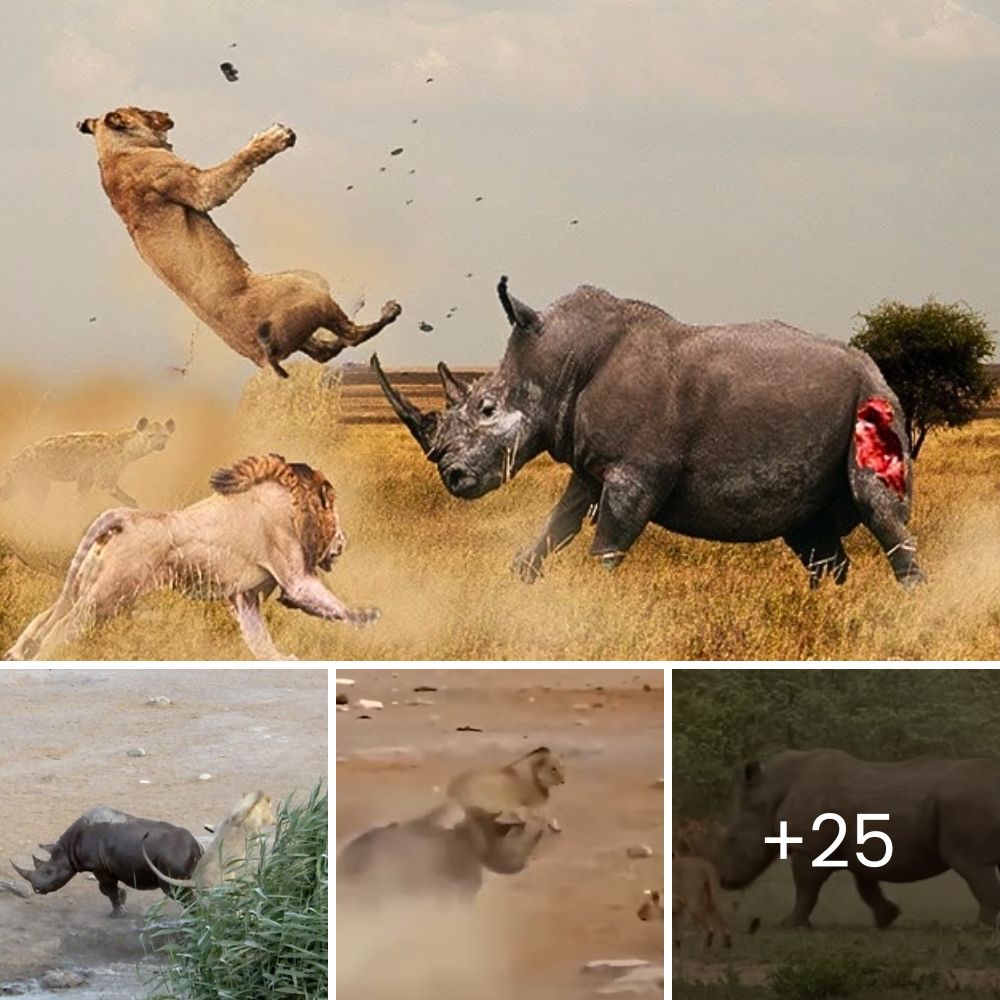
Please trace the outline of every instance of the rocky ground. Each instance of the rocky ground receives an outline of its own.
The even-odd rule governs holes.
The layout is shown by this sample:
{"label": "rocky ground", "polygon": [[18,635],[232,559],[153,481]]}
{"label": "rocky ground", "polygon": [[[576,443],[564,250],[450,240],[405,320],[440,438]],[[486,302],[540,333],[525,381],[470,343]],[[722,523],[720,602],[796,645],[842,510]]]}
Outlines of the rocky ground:
{"label": "rocky ground", "polygon": [[[5,800],[0,825],[0,858],[29,867],[38,843],[54,841],[84,810],[102,803],[136,815],[170,821],[202,835],[202,823],[216,823],[245,792],[262,788],[277,800],[297,789],[307,791],[327,770],[327,674],[325,670],[103,669],[0,670],[0,780]],[[110,905],[87,875],[79,875],[54,894],[24,898],[0,888],[0,984],[66,969],[105,969],[117,963],[135,964],[145,953],[139,936],[144,914],[162,895],[158,892],[129,892],[127,919],[109,920]],[[5,874],[16,888],[30,888],[8,867]],[[131,996],[123,990],[100,993],[107,997]],[[167,704],[146,704],[150,698],[169,700]]]}
{"label": "rocky ground", "polygon": [[[338,912],[338,999],[347,1000],[501,1000],[518,996],[552,1000],[597,996],[613,977],[579,970],[593,959],[637,959],[663,965],[663,925],[644,923],[635,917],[645,887],[663,887],[664,800],[657,783],[663,772],[663,674],[661,670],[566,669],[413,669],[358,670],[347,667],[338,673],[356,684],[337,688],[351,700],[337,716],[336,836],[340,844],[375,823],[414,817],[438,802],[449,778],[469,767],[503,763],[543,743],[564,755],[568,782],[554,791],[548,808],[564,831],[547,837],[526,872],[513,876],[490,875],[472,910],[453,914],[434,908],[403,913],[398,921],[365,926],[365,914]],[[651,857],[631,859],[626,850],[643,844],[653,849]],[[382,701],[383,709],[360,709],[360,698]],[[659,995],[658,987],[646,983],[636,995]]]}

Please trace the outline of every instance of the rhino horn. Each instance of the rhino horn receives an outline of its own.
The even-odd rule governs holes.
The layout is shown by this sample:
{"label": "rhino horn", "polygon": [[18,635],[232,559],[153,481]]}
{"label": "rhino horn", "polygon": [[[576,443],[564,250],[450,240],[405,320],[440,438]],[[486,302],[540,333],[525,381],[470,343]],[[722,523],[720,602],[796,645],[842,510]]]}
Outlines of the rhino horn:
{"label": "rhino horn", "polygon": [[41,842],[38,846],[45,851],[51,855],[57,846],[58,845],[54,843],[50,844],[41,844]]}
{"label": "rhino horn", "polygon": [[513,326],[522,330],[529,331],[536,329],[539,323],[538,313],[530,307],[510,295],[507,288],[508,276],[503,274],[497,287],[498,295],[509,320]]}
{"label": "rhino horn", "polygon": [[444,362],[439,362],[437,368],[447,401],[450,406],[459,405],[468,396],[471,387],[467,382],[454,376]]}
{"label": "rhino horn", "polygon": [[423,450],[426,455],[432,450],[432,441],[437,428],[438,416],[437,412],[424,413],[393,388],[384,373],[378,361],[377,354],[372,354],[371,363],[381,388],[398,416],[408,428]]}
{"label": "rhino horn", "polygon": [[34,872],[20,867],[11,860],[11,864],[15,871],[31,884],[34,885],[33,878]]}

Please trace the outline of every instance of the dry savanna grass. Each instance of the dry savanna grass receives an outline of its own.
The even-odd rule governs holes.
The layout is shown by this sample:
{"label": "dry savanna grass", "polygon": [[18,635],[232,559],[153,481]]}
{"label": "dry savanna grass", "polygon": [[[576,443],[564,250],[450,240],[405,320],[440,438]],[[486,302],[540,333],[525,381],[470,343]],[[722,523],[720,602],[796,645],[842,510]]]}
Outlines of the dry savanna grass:
{"label": "dry savanna grass", "polygon": [[[848,585],[809,591],[805,572],[783,544],[722,545],[687,539],[650,527],[614,573],[602,571],[587,555],[592,527],[548,562],[544,579],[530,587],[510,575],[512,556],[535,536],[563,487],[569,471],[540,457],[504,489],[472,503],[451,498],[401,425],[338,426],[339,386],[322,381],[324,370],[308,362],[287,384],[256,375],[236,412],[223,401],[129,385],[83,387],[74,395],[38,408],[39,390],[20,385],[17,408],[0,413],[0,460],[43,433],[128,422],[142,413],[178,419],[178,430],[168,450],[130,468],[122,482],[146,507],[178,506],[205,495],[210,471],[252,450],[275,450],[323,469],[338,490],[348,548],[325,581],[347,603],[380,606],[384,618],[368,630],[321,622],[271,603],[267,613],[278,648],[314,659],[705,659],[1000,658],[1000,420],[981,420],[965,429],[937,433],[926,445],[916,468],[915,528],[930,583],[913,595],[903,594],[873,539],[860,528],[845,543],[854,561]],[[43,570],[64,564],[92,515],[112,503],[95,494],[82,507],[70,487],[56,487],[42,517],[12,501],[0,510],[0,648],[7,648],[30,618],[54,599],[62,579]],[[245,649],[224,607],[163,593],[142,599],[133,613],[100,627],[64,651],[74,658],[244,658]]]}

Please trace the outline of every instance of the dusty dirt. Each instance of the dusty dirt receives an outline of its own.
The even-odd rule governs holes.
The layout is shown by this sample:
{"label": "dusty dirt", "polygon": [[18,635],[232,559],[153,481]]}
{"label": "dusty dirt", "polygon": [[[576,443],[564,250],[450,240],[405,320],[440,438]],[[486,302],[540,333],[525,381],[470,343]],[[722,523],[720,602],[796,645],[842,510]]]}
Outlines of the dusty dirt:
{"label": "dusty dirt", "polygon": [[[203,823],[217,823],[245,792],[261,788],[277,800],[296,790],[307,791],[327,770],[327,672],[323,670],[271,670],[40,669],[0,671],[0,781],[5,801],[0,827],[1,876],[28,887],[9,866],[10,857],[29,868],[38,843],[54,841],[82,812],[100,803],[137,815],[173,822],[201,836]],[[129,890],[127,919],[109,920],[110,905],[87,875],[79,875],[56,893],[24,899],[0,891],[0,981],[33,976],[52,968],[103,967],[116,962],[134,962],[144,957],[139,935],[145,911],[162,897],[161,893]],[[164,708],[145,705],[146,699],[163,695],[173,702]],[[143,747],[146,757],[128,757],[128,748]]]}
{"label": "dusty dirt", "polygon": [[[456,915],[430,907],[362,931],[365,915],[338,911],[338,999],[343,1000],[494,1000],[521,995],[540,1000],[589,997],[600,982],[590,981],[578,971],[586,961],[603,958],[637,958],[663,964],[663,925],[642,923],[636,915],[644,887],[663,887],[664,792],[651,786],[663,773],[663,670],[599,669],[536,670],[416,669],[359,670],[346,667],[338,673],[357,682],[346,690],[352,702],[365,697],[383,701],[385,708],[364,713],[352,704],[348,712],[337,713],[336,834],[339,845],[375,823],[415,817],[443,799],[440,791],[455,774],[474,766],[502,764],[541,744],[564,755],[567,783],[553,791],[547,810],[564,829],[546,838],[526,871],[509,877],[490,874],[473,907]],[[648,843],[654,856],[639,861],[626,857],[627,846]],[[429,699],[433,705],[405,706],[406,700]],[[437,692],[413,692],[419,684],[437,687]],[[483,729],[483,733],[456,731],[465,725]]]}

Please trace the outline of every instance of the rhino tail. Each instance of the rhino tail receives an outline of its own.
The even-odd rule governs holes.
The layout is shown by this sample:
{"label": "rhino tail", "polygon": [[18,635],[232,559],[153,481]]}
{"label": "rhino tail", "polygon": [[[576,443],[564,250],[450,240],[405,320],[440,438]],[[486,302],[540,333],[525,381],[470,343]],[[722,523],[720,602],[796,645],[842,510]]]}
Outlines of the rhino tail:
{"label": "rhino tail", "polygon": [[143,843],[141,848],[145,860],[148,866],[151,870],[161,881],[173,886],[181,888],[193,888],[197,885],[194,880],[184,879],[176,879],[161,872],[155,865],[150,858]]}

